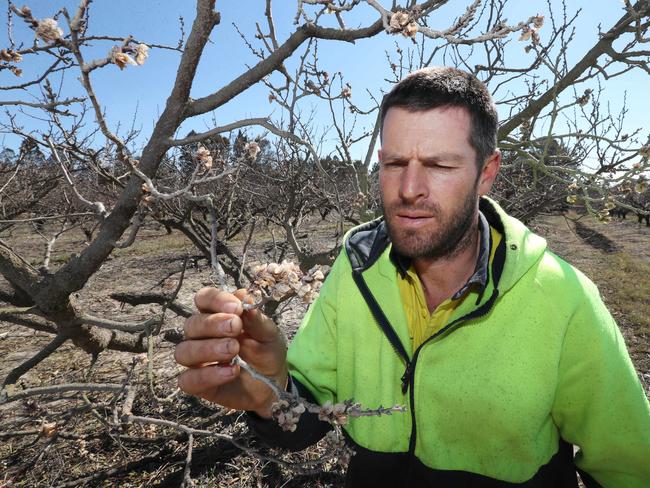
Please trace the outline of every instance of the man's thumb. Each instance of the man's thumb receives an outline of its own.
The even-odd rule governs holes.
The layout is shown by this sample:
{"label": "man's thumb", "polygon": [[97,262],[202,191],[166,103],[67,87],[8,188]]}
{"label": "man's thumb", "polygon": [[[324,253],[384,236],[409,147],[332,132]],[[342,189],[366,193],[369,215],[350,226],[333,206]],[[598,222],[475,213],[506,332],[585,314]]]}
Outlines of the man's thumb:
{"label": "man's thumb", "polygon": [[[242,318],[244,330],[251,338],[261,342],[270,342],[277,339],[277,327],[274,322],[257,308],[246,310],[242,313]],[[239,289],[233,294],[245,304],[250,304],[254,303],[254,297],[245,289]]]}

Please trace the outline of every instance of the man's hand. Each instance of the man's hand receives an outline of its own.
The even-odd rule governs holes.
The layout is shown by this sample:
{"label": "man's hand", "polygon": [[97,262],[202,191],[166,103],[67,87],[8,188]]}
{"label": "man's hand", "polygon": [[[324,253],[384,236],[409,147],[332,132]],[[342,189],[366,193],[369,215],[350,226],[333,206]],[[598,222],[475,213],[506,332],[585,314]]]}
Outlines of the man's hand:
{"label": "man's hand", "polygon": [[254,379],[237,365],[230,365],[231,361],[237,354],[260,373],[275,380],[281,389],[285,386],[288,373],[286,358],[287,344],[283,334],[273,321],[257,310],[243,311],[241,300],[246,296],[246,290],[239,290],[232,294],[212,288],[203,288],[195,294],[195,303],[199,312],[187,319],[184,325],[185,340],[176,346],[175,358],[178,363],[189,368],[178,377],[179,387],[186,392],[233,409],[251,410],[266,418],[270,418],[270,406],[276,400],[275,395],[268,386]]}

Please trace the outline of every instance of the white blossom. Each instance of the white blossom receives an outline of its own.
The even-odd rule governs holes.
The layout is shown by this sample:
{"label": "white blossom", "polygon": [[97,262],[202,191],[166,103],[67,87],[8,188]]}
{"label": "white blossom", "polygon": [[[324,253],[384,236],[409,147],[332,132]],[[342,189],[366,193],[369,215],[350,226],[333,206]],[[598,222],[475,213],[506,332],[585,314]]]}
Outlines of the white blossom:
{"label": "white blossom", "polygon": [[135,51],[136,54],[135,61],[137,65],[143,65],[145,61],[148,57],[149,46],[145,44],[141,43],[136,46]]}
{"label": "white blossom", "polygon": [[46,18],[39,21],[36,30],[36,35],[44,41],[48,43],[53,42],[63,37],[63,31],[58,25],[56,20],[51,18]]}
{"label": "white blossom", "polygon": [[111,52],[111,61],[115,64],[122,70],[128,65],[137,65],[136,61],[130,56],[126,53],[122,52],[120,48],[115,47]]}
{"label": "white blossom", "polygon": [[252,142],[249,142],[245,145],[244,150],[250,158],[254,160],[257,156],[261,150],[261,149],[258,143],[254,141],[250,141]]}

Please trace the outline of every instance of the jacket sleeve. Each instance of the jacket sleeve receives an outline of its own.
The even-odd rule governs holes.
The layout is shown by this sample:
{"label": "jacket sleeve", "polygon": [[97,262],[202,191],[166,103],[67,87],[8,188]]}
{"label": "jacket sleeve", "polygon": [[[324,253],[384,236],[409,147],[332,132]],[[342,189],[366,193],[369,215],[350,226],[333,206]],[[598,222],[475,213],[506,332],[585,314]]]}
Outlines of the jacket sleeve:
{"label": "jacket sleeve", "polygon": [[[338,287],[338,282],[345,257],[339,256],[321,289],[319,296],[309,308],[296,335],[289,346],[288,358],[290,377],[290,387],[295,393],[313,403],[322,404],[329,400],[336,404],[336,298]],[[301,450],[320,440],[331,427],[328,423],[319,421],[316,414],[303,413],[295,432],[284,432],[274,421],[263,419],[253,413],[248,412],[248,424],[259,438],[268,445],[287,448],[293,450]]]}
{"label": "jacket sleeve", "polygon": [[595,286],[590,282],[585,285],[586,294],[583,302],[572,316],[565,337],[559,366],[558,385],[552,413],[563,439],[579,447],[575,460],[576,466],[588,475],[585,480],[588,487],[590,477],[605,488],[647,488],[650,484],[650,406],[629,356],[622,336],[614,320],[603,303]]}
{"label": "jacket sleeve", "polygon": [[[306,412],[302,414],[294,432],[283,430],[276,421],[260,417],[254,412],[247,412],[247,422],[249,427],[264,444],[271,447],[278,447],[294,451],[302,450],[315,443],[323,437],[331,428],[331,424],[319,420],[317,415]],[[290,376],[287,391],[291,393],[295,393],[311,402],[314,402],[313,395]]]}

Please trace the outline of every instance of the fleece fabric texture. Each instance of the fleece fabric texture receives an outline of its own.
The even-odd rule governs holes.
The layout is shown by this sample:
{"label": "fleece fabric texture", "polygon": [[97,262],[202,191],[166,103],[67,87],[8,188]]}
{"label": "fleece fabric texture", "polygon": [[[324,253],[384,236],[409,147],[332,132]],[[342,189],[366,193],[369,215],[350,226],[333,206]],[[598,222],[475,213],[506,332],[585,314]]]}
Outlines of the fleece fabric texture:
{"label": "fleece fabric texture", "polygon": [[[352,278],[351,260],[344,250],[337,259],[315,303],[310,308],[288,352],[290,372],[320,403],[352,399],[368,408],[404,404],[407,413],[351,419],[344,430],[362,448],[381,453],[411,453],[430,469],[465,471],[512,483],[528,481],[558,450],[560,438],[581,448],[574,462],[605,488],[647,488],[650,484],[650,408],[619,331],[593,283],[585,275],[548,250],[545,240],[505,213],[495,202],[483,198],[480,207],[492,225],[501,231],[506,256],[497,286],[497,297],[485,314],[472,320],[462,320],[420,345],[410,393],[401,390],[404,363],[381,331]],[[378,259],[362,271],[363,277],[408,352],[413,355],[408,326],[388,242]],[[495,280],[492,274],[482,297],[471,291],[448,318],[448,324],[485,305],[494,292]],[[345,239],[356,235],[353,229]]]}

